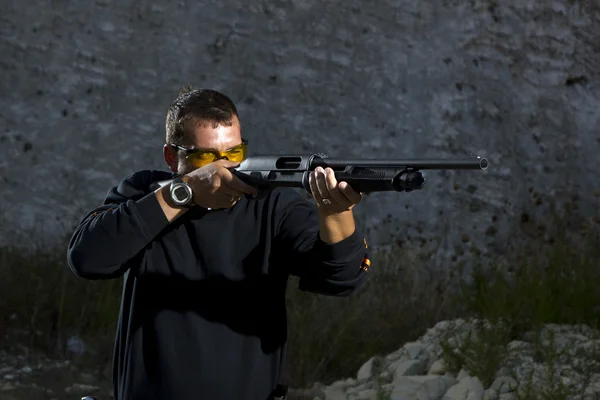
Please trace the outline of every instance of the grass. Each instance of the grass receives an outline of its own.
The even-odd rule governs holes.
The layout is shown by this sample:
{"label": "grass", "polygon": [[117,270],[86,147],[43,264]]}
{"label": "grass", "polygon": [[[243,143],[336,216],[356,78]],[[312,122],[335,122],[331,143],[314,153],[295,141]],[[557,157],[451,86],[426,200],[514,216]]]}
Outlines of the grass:
{"label": "grass", "polygon": [[[497,370],[511,359],[505,345],[529,332],[539,332],[546,323],[583,324],[600,329],[599,312],[600,301],[599,234],[587,232],[582,236],[592,239],[591,244],[581,242],[581,235],[570,238],[561,233],[573,230],[558,219],[545,226],[554,226],[554,230],[545,229],[541,238],[533,238],[509,259],[473,268],[467,280],[459,285],[448,276],[427,273],[426,262],[402,248],[373,254],[370,280],[356,295],[345,298],[332,298],[299,292],[296,279],[291,279],[288,292],[289,344],[285,377],[292,387],[309,387],[316,381],[327,383],[346,377],[354,377],[359,367],[374,355],[383,355],[396,350],[406,342],[415,340],[438,321],[458,317],[487,321],[459,340],[442,342],[446,366],[455,371],[462,369],[479,378],[487,388],[495,378]],[[69,337],[76,336],[93,345],[92,352],[82,361],[104,366],[109,373],[113,342],[121,293],[121,280],[88,282],[75,277],[67,267],[65,259],[66,245],[54,250],[35,250],[28,254],[9,247],[0,248],[0,293],[4,294],[0,307],[0,338],[7,341],[5,334],[19,328],[19,340],[30,346],[61,358],[72,358],[65,345]],[[557,359],[556,348],[541,339],[534,344],[537,357],[549,366],[545,388],[551,388],[550,394],[528,382],[519,382],[521,389],[519,400],[569,398],[554,368]]]}
{"label": "grass", "polygon": [[0,282],[0,293],[3,293],[3,300],[0,304],[0,340],[17,341],[34,349],[41,350],[53,356],[65,359],[72,358],[65,345],[71,336],[81,337],[85,343],[95,343],[88,354],[95,362],[108,363],[112,354],[112,344],[116,327],[116,317],[119,308],[121,291],[121,281],[88,282],[76,277],[66,265],[66,245],[58,249],[37,250],[31,254],[25,254],[19,249],[6,246],[0,249],[0,268],[3,278]]}

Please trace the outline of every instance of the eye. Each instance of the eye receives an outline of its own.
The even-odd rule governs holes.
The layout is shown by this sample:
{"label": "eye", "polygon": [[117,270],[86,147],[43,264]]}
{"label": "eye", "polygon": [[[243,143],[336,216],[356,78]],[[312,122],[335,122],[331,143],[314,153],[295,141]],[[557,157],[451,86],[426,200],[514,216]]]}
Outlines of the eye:
{"label": "eye", "polygon": [[197,153],[193,153],[188,156],[188,159],[193,160],[199,160],[203,161],[207,160],[211,160],[213,157],[212,153],[200,152],[195,152]]}

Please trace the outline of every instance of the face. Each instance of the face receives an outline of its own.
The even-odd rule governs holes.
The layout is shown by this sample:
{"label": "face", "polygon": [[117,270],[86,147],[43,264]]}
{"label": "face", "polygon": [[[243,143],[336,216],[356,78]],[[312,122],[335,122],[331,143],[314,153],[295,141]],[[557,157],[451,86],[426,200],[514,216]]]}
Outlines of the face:
{"label": "face", "polygon": [[[191,120],[185,128],[188,133],[186,140],[181,146],[190,149],[198,149],[217,152],[225,152],[241,144],[242,142],[240,125],[238,119],[235,117],[232,126],[228,126],[220,125],[214,128],[212,123],[199,123]],[[185,174],[190,172],[197,168],[185,157],[194,153],[175,149],[170,146],[164,146],[164,153],[165,161],[173,173]]]}

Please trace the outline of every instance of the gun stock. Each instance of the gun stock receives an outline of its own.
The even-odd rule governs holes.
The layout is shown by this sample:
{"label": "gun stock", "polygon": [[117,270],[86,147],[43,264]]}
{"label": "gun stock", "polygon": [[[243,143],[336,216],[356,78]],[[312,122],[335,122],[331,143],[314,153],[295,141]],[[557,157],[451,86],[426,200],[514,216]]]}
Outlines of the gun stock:
{"label": "gun stock", "polygon": [[320,153],[308,155],[268,155],[250,156],[233,170],[234,174],[245,182],[262,190],[269,190],[275,187],[292,187],[303,188],[310,193],[309,178],[310,173],[318,167],[333,169],[337,182],[347,182],[355,191],[366,193],[389,191],[406,192],[422,189],[426,182],[426,178],[422,170],[485,170],[489,167],[487,159],[477,156],[464,159],[421,159],[377,160],[345,159],[331,159],[325,154]]}

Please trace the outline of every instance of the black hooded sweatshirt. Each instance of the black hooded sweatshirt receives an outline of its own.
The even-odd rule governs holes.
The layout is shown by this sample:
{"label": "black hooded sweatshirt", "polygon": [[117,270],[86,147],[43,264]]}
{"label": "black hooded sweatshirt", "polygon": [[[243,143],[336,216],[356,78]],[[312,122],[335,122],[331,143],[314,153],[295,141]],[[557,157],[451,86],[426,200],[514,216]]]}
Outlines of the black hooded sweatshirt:
{"label": "black hooded sweatshirt", "polygon": [[145,170],[132,174],[109,191],[102,205],[90,211],[78,225],[69,244],[67,256],[70,268],[79,277],[91,280],[124,278],[122,298],[114,351],[113,372],[114,397],[118,400],[181,400],[196,399],[219,400],[266,400],[281,379],[287,335],[286,322],[285,289],[289,275],[298,276],[300,290],[333,296],[347,296],[362,285],[369,265],[366,237],[357,230],[349,237],[335,244],[327,244],[320,240],[317,207],[292,188],[277,188],[257,199],[244,198],[228,210],[208,210],[196,206],[169,224],[152,190],[157,181],[172,179],[170,172]]}

